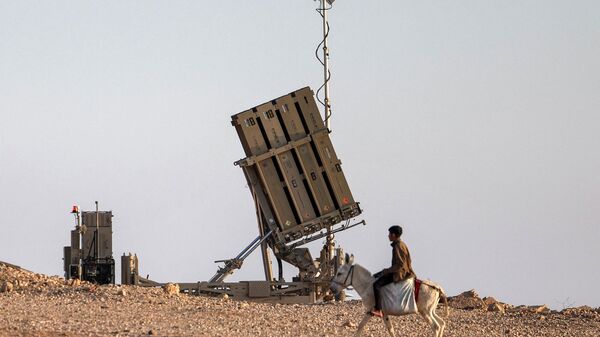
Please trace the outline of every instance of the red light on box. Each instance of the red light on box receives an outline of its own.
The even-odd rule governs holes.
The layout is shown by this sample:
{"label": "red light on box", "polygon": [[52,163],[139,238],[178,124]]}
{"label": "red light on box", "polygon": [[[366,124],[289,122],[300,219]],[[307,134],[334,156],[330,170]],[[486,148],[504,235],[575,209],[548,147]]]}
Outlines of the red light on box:
{"label": "red light on box", "polygon": [[72,213],[78,213],[79,211],[77,204],[76,206],[75,204],[72,208],[71,214]]}

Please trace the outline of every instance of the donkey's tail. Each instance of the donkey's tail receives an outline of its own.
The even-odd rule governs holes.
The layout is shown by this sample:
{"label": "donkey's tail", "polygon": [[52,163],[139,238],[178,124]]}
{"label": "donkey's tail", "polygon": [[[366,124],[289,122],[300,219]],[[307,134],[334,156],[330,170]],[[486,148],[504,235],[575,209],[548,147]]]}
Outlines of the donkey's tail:
{"label": "donkey's tail", "polygon": [[441,287],[439,290],[438,288],[439,294],[440,292],[440,297],[443,299],[445,308],[445,317],[446,319],[449,315],[449,307],[446,294],[445,293]]}

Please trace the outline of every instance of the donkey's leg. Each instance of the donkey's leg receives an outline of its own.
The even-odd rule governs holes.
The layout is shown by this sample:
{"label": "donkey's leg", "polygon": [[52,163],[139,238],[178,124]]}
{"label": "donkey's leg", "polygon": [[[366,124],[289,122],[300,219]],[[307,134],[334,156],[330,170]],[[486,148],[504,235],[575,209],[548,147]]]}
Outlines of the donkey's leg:
{"label": "donkey's leg", "polygon": [[440,327],[440,329],[437,337],[443,337],[444,330],[446,325],[445,322],[442,317],[438,315],[435,308],[432,311],[432,315],[434,320],[435,319]]}
{"label": "donkey's leg", "polygon": [[355,336],[357,336],[357,337],[361,335],[364,328],[367,323],[372,316],[371,315],[368,311],[363,318],[358,326]]}
{"label": "donkey's leg", "polygon": [[391,323],[390,316],[384,314],[383,320],[388,331],[391,337],[396,337],[392,322]]}
{"label": "donkey's leg", "polygon": [[430,325],[433,330],[433,337],[440,337],[440,324],[433,314],[437,305],[439,299],[437,291],[429,287],[425,287],[421,286],[420,290],[420,294],[419,298],[417,302],[417,308],[419,313]]}
{"label": "donkey's leg", "polygon": [[434,321],[436,321],[439,327],[436,337],[442,337],[445,327],[445,322],[442,318],[442,317],[438,315],[436,311],[438,304],[440,300],[440,295],[438,291],[436,290],[433,294],[435,295],[432,302],[431,306],[429,308],[430,315]]}
{"label": "donkey's leg", "polygon": [[431,313],[431,310],[422,310],[424,311],[419,311],[419,312],[424,319],[428,322],[433,330],[434,334],[432,335],[435,337],[439,337],[439,328],[440,328],[438,323],[433,317]]}

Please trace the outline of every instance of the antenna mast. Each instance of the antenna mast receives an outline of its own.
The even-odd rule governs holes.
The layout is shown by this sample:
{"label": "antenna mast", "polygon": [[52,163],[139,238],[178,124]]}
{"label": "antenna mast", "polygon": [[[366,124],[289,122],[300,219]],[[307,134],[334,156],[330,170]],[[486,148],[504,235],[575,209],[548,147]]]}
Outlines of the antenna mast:
{"label": "antenna mast", "polygon": [[319,46],[322,45],[322,52],[323,58],[321,59],[317,52],[317,57],[322,64],[324,69],[323,75],[324,77],[324,82],[317,92],[317,100],[318,98],[318,92],[324,87],[324,102],[319,100],[324,107],[324,118],[327,128],[331,133],[331,106],[329,92],[329,82],[331,74],[329,68],[328,57],[329,59],[329,52],[327,39],[329,32],[329,27],[327,15],[327,11],[332,8],[332,3],[336,0],[320,0],[320,6],[317,10],[322,17],[323,29],[323,39]]}
{"label": "antenna mast", "polygon": [[[329,93],[329,81],[331,76],[328,59],[329,59],[328,39],[329,29],[328,17],[327,13],[332,7],[332,3],[336,0],[320,0],[320,8],[317,10],[322,17],[323,35],[323,39],[319,46],[322,45],[322,61],[319,57],[318,52],[319,47],[317,47],[316,55],[323,66],[324,83],[317,91],[316,98],[324,107],[324,119],[327,130],[331,133],[331,105]],[[330,265],[324,273],[332,273],[331,275],[333,278],[333,262],[335,244],[334,239],[334,235],[332,230],[332,226],[327,226],[327,234],[325,243],[322,251],[324,259]],[[324,87],[324,102],[320,101],[318,95],[319,91]]]}

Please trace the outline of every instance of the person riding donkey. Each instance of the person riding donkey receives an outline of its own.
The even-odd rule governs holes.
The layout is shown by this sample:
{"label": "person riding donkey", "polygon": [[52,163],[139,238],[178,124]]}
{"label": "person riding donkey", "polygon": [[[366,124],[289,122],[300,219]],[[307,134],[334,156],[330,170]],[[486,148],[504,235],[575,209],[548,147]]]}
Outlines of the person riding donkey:
{"label": "person riding donkey", "polygon": [[402,227],[395,225],[388,229],[389,232],[388,237],[391,242],[392,250],[392,264],[390,268],[387,268],[373,275],[376,279],[373,285],[375,300],[375,306],[370,313],[374,316],[383,317],[383,313],[381,309],[381,301],[380,294],[381,288],[393,282],[395,283],[404,281],[410,278],[416,278],[416,275],[412,269],[410,254],[406,245],[400,238],[403,232]]}

